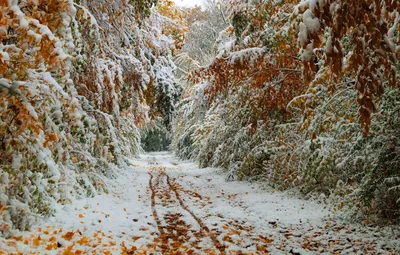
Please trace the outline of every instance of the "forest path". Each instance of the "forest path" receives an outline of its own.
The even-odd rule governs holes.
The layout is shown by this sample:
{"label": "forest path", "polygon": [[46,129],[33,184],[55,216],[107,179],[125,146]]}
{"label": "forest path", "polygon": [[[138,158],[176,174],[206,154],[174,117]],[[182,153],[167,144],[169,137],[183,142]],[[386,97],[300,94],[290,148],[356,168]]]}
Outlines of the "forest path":
{"label": "forest path", "polygon": [[132,160],[132,166],[125,173],[109,184],[109,194],[101,193],[92,198],[76,201],[69,205],[58,208],[56,216],[33,227],[33,231],[23,233],[13,239],[5,241],[0,238],[0,254],[3,249],[6,255],[18,251],[24,254],[187,254],[397,254],[390,248],[400,244],[392,234],[392,240],[386,240],[383,232],[375,232],[355,225],[341,224],[330,218],[329,206],[321,201],[307,201],[291,197],[287,194],[271,190],[262,189],[259,185],[245,182],[225,182],[224,177],[214,168],[199,169],[194,163],[180,161],[168,152],[145,154],[140,159]]}

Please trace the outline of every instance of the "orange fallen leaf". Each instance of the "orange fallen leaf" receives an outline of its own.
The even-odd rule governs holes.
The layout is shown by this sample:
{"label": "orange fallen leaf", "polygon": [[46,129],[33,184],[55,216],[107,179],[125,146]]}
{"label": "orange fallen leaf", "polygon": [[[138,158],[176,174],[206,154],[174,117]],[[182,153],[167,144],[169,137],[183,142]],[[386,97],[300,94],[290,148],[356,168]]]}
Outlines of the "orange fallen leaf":
{"label": "orange fallen leaf", "polygon": [[143,238],[139,236],[136,236],[132,238],[135,243],[137,240]]}
{"label": "orange fallen leaf", "polygon": [[68,247],[67,248],[65,251],[63,251],[62,255],[74,255],[74,253],[72,251],[73,245],[72,245]]}
{"label": "orange fallen leaf", "polygon": [[[257,245],[257,251],[262,252],[266,252],[266,247],[261,246]],[[269,253],[262,253],[267,255]]]}
{"label": "orange fallen leaf", "polygon": [[19,237],[13,237],[12,239],[16,240],[17,241],[22,241],[22,236],[17,236]]}
{"label": "orange fallen leaf", "polygon": [[81,214],[79,214],[79,218],[83,218],[85,217]]}
{"label": "orange fallen leaf", "polygon": [[46,246],[46,250],[53,250],[57,249],[57,244],[50,244]]}
{"label": "orange fallen leaf", "polygon": [[[259,237],[264,244],[268,244],[269,245],[273,243],[273,240],[268,238],[261,235],[259,235]],[[289,234],[285,237],[288,238],[288,236],[293,236],[293,234]]]}
{"label": "orange fallen leaf", "polygon": [[39,237],[33,240],[33,246],[36,247],[40,246],[40,239],[41,241],[40,235]]}
{"label": "orange fallen leaf", "polygon": [[83,246],[83,245],[88,246],[89,240],[87,237],[82,237],[81,239],[76,242],[80,245]]}
{"label": "orange fallen leaf", "polygon": [[70,241],[74,235],[76,233],[72,232],[67,232],[66,234],[62,236],[62,238],[68,241]]}

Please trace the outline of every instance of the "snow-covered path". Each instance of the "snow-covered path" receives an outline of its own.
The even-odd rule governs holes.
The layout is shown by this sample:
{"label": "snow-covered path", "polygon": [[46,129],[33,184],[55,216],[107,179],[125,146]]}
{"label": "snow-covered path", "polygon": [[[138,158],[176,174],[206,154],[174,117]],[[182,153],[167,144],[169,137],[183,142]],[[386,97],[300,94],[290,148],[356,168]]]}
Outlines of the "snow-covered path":
{"label": "snow-covered path", "polygon": [[329,217],[331,213],[328,206],[322,202],[301,200],[279,192],[262,190],[257,184],[241,182],[226,182],[216,169],[198,169],[194,163],[180,161],[168,153],[152,153],[132,161],[132,168],[110,185],[108,194],[100,194],[90,199],[77,201],[68,206],[60,207],[54,217],[34,227],[31,232],[26,232],[9,240],[0,239],[0,254],[10,254],[18,251],[24,254],[397,254],[392,248],[399,244],[394,235],[391,239],[385,239],[384,233],[375,233],[353,225],[341,225]]}

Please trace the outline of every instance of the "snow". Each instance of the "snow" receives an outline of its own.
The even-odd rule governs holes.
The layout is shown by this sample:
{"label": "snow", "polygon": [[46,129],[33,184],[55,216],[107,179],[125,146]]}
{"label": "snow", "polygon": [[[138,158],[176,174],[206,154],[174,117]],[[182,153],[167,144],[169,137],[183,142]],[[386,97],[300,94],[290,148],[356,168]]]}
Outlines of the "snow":
{"label": "snow", "polygon": [[39,117],[38,116],[36,111],[32,105],[26,102],[23,102],[23,103],[30,115],[34,120],[38,120]]}
{"label": "snow", "polygon": [[299,36],[298,34],[299,41],[302,46],[306,45],[308,38],[307,27],[302,21],[299,26],[300,26]]}
{"label": "snow", "polygon": [[294,7],[294,14],[297,15],[298,15],[299,11],[304,11],[308,6],[308,11],[309,9],[312,13],[317,6],[321,9],[326,5],[326,0],[302,0],[301,2]]}
{"label": "snow", "polygon": [[317,5],[318,1],[319,0],[310,0],[309,3],[309,7],[311,11],[313,11]]}
{"label": "snow", "polygon": [[303,49],[301,56],[301,59],[304,61],[310,61],[312,59],[313,51],[313,43],[309,43],[306,48],[307,49]]}
{"label": "snow", "polygon": [[333,47],[332,36],[329,36],[326,43],[325,50],[327,53],[332,53]]}
{"label": "snow", "polygon": [[261,56],[263,55],[264,49],[259,47],[252,47],[254,48],[250,48],[234,52],[230,54],[228,58],[230,58],[230,64],[233,64],[237,62],[244,63],[242,62],[246,59],[250,59],[250,63],[253,65],[256,60]]}
{"label": "snow", "polygon": [[19,153],[17,153],[13,158],[12,163],[12,167],[14,170],[18,170],[22,165],[21,161],[22,157],[23,156]]}
{"label": "snow", "polygon": [[316,33],[320,29],[320,25],[319,20],[317,17],[313,17],[313,15],[312,11],[308,9],[308,10],[305,11],[303,15],[303,21],[307,28],[307,31],[310,33]]}
{"label": "snow", "polygon": [[3,46],[2,44],[0,47],[0,51],[1,51],[0,53],[1,61],[9,61],[10,59],[9,54],[6,52],[2,51],[4,47]]}
{"label": "snow", "polygon": [[[335,251],[344,250],[342,254],[350,254],[359,253],[363,250],[373,249],[384,254],[390,254],[386,247],[399,247],[399,240],[387,239],[386,235],[375,230],[371,232],[356,225],[341,224],[332,217],[333,213],[325,197],[309,201],[264,187],[259,183],[235,182],[227,182],[218,169],[211,168],[199,169],[196,164],[188,161],[180,161],[171,154],[166,152],[143,154],[140,158],[131,160],[131,165],[122,171],[116,180],[108,180],[104,183],[109,193],[98,193],[95,197],[78,200],[73,200],[72,203],[64,206],[58,205],[54,217],[38,222],[30,232],[13,232],[17,240],[0,238],[0,246],[3,251],[10,252],[58,254],[69,247],[74,251],[120,254],[125,245],[128,249],[134,246],[139,250],[153,251],[161,255],[158,232],[165,226],[173,227],[171,222],[179,227],[188,227],[187,237],[183,238],[181,242],[182,247],[189,244],[197,243],[195,250],[201,254],[207,253],[214,248],[214,241],[226,246],[226,251],[235,254],[240,251],[245,253],[256,252],[260,249],[265,249],[272,254],[288,254],[291,250],[306,254],[331,254]],[[176,189],[184,206],[181,205],[173,190],[168,190],[167,179]],[[153,209],[151,186],[156,190],[156,200]],[[54,249],[46,250],[52,244],[57,244]],[[198,221],[207,226],[207,233]],[[165,194],[166,199],[159,196]],[[72,235],[70,241],[67,235]],[[311,245],[316,245],[314,250]]]}
{"label": "snow", "polygon": [[18,1],[9,0],[9,8],[14,14],[16,16],[20,23],[20,28],[27,30],[29,29],[29,22],[24,18],[24,14],[18,6]]}

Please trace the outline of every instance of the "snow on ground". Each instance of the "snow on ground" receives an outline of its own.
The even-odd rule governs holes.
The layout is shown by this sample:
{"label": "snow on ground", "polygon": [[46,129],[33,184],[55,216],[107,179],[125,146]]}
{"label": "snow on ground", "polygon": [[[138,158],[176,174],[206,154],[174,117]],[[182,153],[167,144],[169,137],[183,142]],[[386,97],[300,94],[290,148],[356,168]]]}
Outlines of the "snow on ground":
{"label": "snow on ground", "polygon": [[34,226],[30,232],[15,233],[15,237],[7,240],[0,238],[0,254],[10,254],[19,252],[23,254],[257,254],[398,254],[400,245],[394,233],[389,238],[381,232],[372,232],[360,226],[340,223],[330,217],[332,213],[326,204],[316,201],[308,201],[292,197],[284,193],[263,190],[258,184],[243,182],[225,182],[224,177],[215,168],[199,169],[193,162],[181,162],[168,152],[142,155],[140,159],[131,160],[132,166],[119,177],[109,183],[109,194],[101,193],[94,197],[57,208],[55,216]]}

